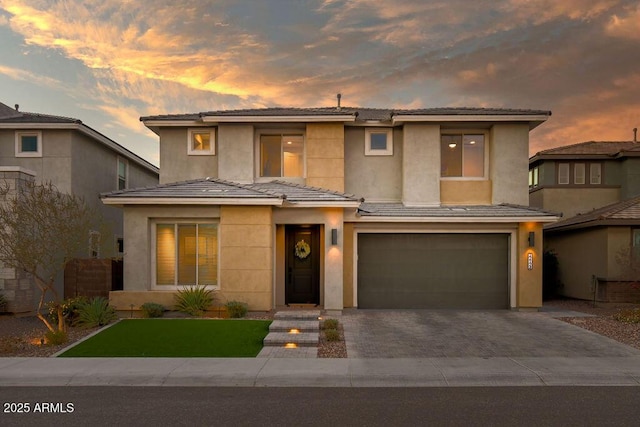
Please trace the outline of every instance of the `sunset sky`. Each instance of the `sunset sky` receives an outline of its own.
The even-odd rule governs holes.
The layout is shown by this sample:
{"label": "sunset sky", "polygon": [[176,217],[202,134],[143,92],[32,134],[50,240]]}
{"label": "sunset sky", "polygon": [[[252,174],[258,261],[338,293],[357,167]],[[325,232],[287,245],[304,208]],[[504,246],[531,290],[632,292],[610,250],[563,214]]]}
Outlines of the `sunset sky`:
{"label": "sunset sky", "polygon": [[632,140],[634,127],[640,127],[640,1],[596,0],[510,0],[505,1],[463,0],[265,0],[245,1],[123,0],[0,0],[0,102],[26,111],[75,117],[157,165],[158,161],[158,138],[140,123],[139,116],[225,109],[289,106],[301,107],[334,106],[339,91],[344,106],[404,108],[435,107],[494,107],[548,109],[554,113],[548,121],[531,133],[530,153],[557,146],[592,140]]}

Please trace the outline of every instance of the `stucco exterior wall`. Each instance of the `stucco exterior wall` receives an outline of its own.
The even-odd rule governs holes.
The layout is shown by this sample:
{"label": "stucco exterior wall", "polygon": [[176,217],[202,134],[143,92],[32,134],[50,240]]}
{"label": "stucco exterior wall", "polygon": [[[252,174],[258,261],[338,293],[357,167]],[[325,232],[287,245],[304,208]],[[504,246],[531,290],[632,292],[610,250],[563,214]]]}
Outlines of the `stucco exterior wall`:
{"label": "stucco exterior wall", "polygon": [[589,300],[593,298],[592,287],[592,274],[601,277],[607,277],[609,258],[608,253],[609,243],[607,228],[593,228],[561,233],[546,233],[545,240],[545,247],[556,253],[558,258],[560,274],[560,279],[564,286],[560,290],[561,294],[569,297]]}
{"label": "stucco exterior wall", "polygon": [[218,125],[218,132],[218,177],[221,179],[243,183],[252,183],[254,179],[254,130],[252,125]]}
{"label": "stucco exterior wall", "polygon": [[621,194],[622,200],[634,197],[640,195],[640,158],[627,158],[622,163],[622,183]]}
{"label": "stucco exterior wall", "polygon": [[[536,309],[542,306],[542,275],[543,241],[542,224],[538,223],[521,223],[518,225],[517,240],[517,257],[518,261],[517,270],[517,309]],[[535,246],[529,247],[528,237],[530,232],[534,232]],[[533,266],[531,270],[528,269],[528,257],[530,253],[532,256]]]}
{"label": "stucco exterior wall", "polygon": [[562,213],[564,218],[567,218],[613,203],[620,201],[620,188],[596,188],[592,187],[584,188],[555,188],[544,188],[530,193],[530,199],[534,204],[532,206],[540,207],[552,212]]}
{"label": "stucco exterior wall", "polygon": [[446,205],[489,205],[492,201],[492,182],[488,180],[477,181],[457,180],[442,180],[440,183],[440,194],[441,204]]}
{"label": "stucco exterior wall", "polygon": [[489,161],[489,178],[492,182],[492,204],[508,203],[525,206],[529,204],[528,189],[528,154],[529,128],[527,124],[497,124],[492,127],[490,132]]}
{"label": "stucco exterior wall", "polygon": [[402,198],[402,169],[403,147],[402,139],[403,133],[400,128],[395,128],[393,134],[393,156],[365,156],[365,127],[345,127],[345,192],[363,197],[370,202],[399,202]]}
{"label": "stucco exterior wall", "polygon": [[271,310],[273,303],[273,261],[274,245],[272,208],[268,206],[249,207],[245,206],[220,206],[220,295],[226,301],[236,300],[248,303],[250,310]]}
{"label": "stucco exterior wall", "polygon": [[333,123],[314,123],[306,125],[306,185],[328,189],[343,192],[345,187],[344,137],[344,125]]}
{"label": "stucco exterior wall", "polygon": [[0,130],[0,164],[4,166],[18,166],[27,169],[36,173],[36,182],[52,182],[59,190],[67,193],[72,191],[71,163],[72,141],[73,130],[54,130],[42,129],[42,157],[15,157],[15,130]]}
{"label": "stucco exterior wall", "polygon": [[354,223],[344,223],[344,246],[343,269],[343,299],[345,308],[350,308],[354,307],[354,289],[356,285],[354,282]]}
{"label": "stucco exterior wall", "polygon": [[402,200],[408,206],[440,205],[440,127],[436,125],[412,124],[405,124],[403,135],[402,180]]}
{"label": "stucco exterior wall", "polygon": [[[160,128],[160,184],[210,177],[213,178],[218,178],[218,156],[216,155],[188,155],[188,128]],[[215,133],[215,128],[202,128],[203,130],[208,129]],[[216,146],[216,154],[218,153],[218,146]]]}

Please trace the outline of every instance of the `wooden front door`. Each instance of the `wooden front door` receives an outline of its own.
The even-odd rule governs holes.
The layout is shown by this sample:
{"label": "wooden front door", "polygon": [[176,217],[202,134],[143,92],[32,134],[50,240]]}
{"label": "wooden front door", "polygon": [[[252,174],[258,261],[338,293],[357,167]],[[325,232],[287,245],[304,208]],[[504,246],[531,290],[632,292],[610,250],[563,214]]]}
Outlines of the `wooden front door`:
{"label": "wooden front door", "polygon": [[320,260],[320,239],[319,226],[291,226],[287,225],[285,229],[286,245],[285,270],[286,271],[285,304],[313,304],[318,305],[320,301],[319,282]]}

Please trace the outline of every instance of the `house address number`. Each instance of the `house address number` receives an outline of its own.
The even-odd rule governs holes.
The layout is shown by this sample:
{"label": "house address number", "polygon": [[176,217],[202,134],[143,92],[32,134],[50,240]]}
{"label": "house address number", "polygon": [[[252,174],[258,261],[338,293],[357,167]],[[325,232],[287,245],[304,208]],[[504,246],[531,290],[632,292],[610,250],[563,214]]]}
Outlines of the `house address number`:
{"label": "house address number", "polygon": [[533,255],[532,253],[528,253],[527,258],[527,268],[528,270],[532,270],[533,268]]}

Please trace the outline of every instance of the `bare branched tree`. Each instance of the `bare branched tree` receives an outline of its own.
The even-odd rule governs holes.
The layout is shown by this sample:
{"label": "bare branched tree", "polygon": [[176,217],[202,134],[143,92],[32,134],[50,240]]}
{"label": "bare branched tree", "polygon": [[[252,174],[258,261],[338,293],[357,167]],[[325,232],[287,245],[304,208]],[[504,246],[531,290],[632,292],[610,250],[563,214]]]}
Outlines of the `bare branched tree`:
{"label": "bare branched tree", "polygon": [[[93,232],[103,228],[103,223],[99,214],[86,205],[82,198],[60,192],[52,183],[39,184],[29,183],[23,187],[12,190],[6,184],[0,188],[0,199],[4,199],[0,204],[0,260],[8,267],[25,272],[33,278],[41,292],[36,314],[52,332],[65,330],[66,326],[61,298],[55,287],[55,279],[64,269],[66,262],[81,253],[88,254],[91,249]],[[57,312],[58,325],[55,325],[41,313],[48,291],[53,297],[53,304]]]}

